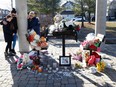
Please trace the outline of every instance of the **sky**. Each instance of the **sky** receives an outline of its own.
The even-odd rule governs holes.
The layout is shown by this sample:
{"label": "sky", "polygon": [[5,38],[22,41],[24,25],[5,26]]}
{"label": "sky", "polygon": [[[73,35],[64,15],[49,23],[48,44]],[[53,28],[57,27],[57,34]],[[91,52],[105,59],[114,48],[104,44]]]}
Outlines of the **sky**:
{"label": "sky", "polygon": [[[0,8],[5,9],[11,10],[11,0],[0,0]],[[15,0],[12,1],[14,2]]]}
{"label": "sky", "polygon": [[[0,8],[5,9],[11,10],[11,0],[0,0]],[[65,3],[66,1],[70,1],[68,0],[61,0],[61,3]],[[15,7],[15,0],[13,0],[13,7]],[[69,0],[72,1],[74,0]]]}
{"label": "sky", "polygon": [[[11,0],[0,0],[0,8],[5,9],[11,10]],[[61,3],[65,3],[67,1],[75,1],[73,0],[61,0]],[[13,0],[13,7],[15,7],[15,0]],[[109,0],[111,1],[113,0]]]}
{"label": "sky", "polygon": [[[11,10],[11,0],[0,0],[0,8],[5,9]],[[61,3],[65,3],[66,1],[70,1],[68,0],[61,0]],[[15,7],[15,0],[13,0],[13,7]],[[69,0],[72,1],[74,0]]]}

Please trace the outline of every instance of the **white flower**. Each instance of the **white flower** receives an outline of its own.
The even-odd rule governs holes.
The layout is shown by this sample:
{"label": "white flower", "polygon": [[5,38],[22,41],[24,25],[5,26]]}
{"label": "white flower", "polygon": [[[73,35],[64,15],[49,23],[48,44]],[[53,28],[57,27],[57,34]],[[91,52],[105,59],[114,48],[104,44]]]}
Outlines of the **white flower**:
{"label": "white flower", "polygon": [[35,35],[34,38],[34,40],[39,41],[40,40],[40,36],[39,35]]}
{"label": "white flower", "polygon": [[34,33],[36,33],[33,29],[28,33],[31,35]]}
{"label": "white flower", "polygon": [[35,40],[29,44],[33,45],[31,46],[37,46],[37,44]]}

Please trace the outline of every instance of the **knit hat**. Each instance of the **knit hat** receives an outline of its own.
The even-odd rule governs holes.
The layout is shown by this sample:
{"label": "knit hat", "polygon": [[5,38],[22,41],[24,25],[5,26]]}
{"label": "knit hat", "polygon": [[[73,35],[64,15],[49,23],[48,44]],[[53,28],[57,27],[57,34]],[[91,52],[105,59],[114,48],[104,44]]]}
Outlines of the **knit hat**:
{"label": "knit hat", "polygon": [[11,13],[16,13],[16,9],[14,8],[13,7]]}

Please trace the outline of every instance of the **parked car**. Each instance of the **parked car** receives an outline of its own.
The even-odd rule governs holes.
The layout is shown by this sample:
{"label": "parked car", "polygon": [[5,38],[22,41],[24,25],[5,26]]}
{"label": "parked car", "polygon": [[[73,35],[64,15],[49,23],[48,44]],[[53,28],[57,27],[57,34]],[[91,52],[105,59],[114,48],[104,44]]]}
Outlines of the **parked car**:
{"label": "parked car", "polygon": [[2,20],[2,16],[0,16],[0,20]]}
{"label": "parked car", "polygon": [[[82,16],[77,16],[79,17],[72,18],[71,21],[80,22],[82,21]],[[83,21],[85,21],[85,17],[83,17]]]}
{"label": "parked car", "polygon": [[116,17],[112,16],[109,16],[109,21],[112,21],[116,20]]}

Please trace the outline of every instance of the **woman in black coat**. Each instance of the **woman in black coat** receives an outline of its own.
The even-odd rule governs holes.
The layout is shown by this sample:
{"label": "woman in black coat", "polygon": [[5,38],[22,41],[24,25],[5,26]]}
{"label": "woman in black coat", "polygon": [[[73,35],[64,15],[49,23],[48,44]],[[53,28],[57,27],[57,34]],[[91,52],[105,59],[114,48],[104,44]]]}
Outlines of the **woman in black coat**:
{"label": "woman in black coat", "polygon": [[13,16],[8,15],[8,17],[7,15],[5,19],[2,19],[4,20],[0,23],[3,25],[3,30],[5,42],[7,43],[5,51],[5,56],[7,56],[10,51],[11,53],[11,46],[13,38],[13,36],[12,27],[13,27],[11,23],[12,17]]}

